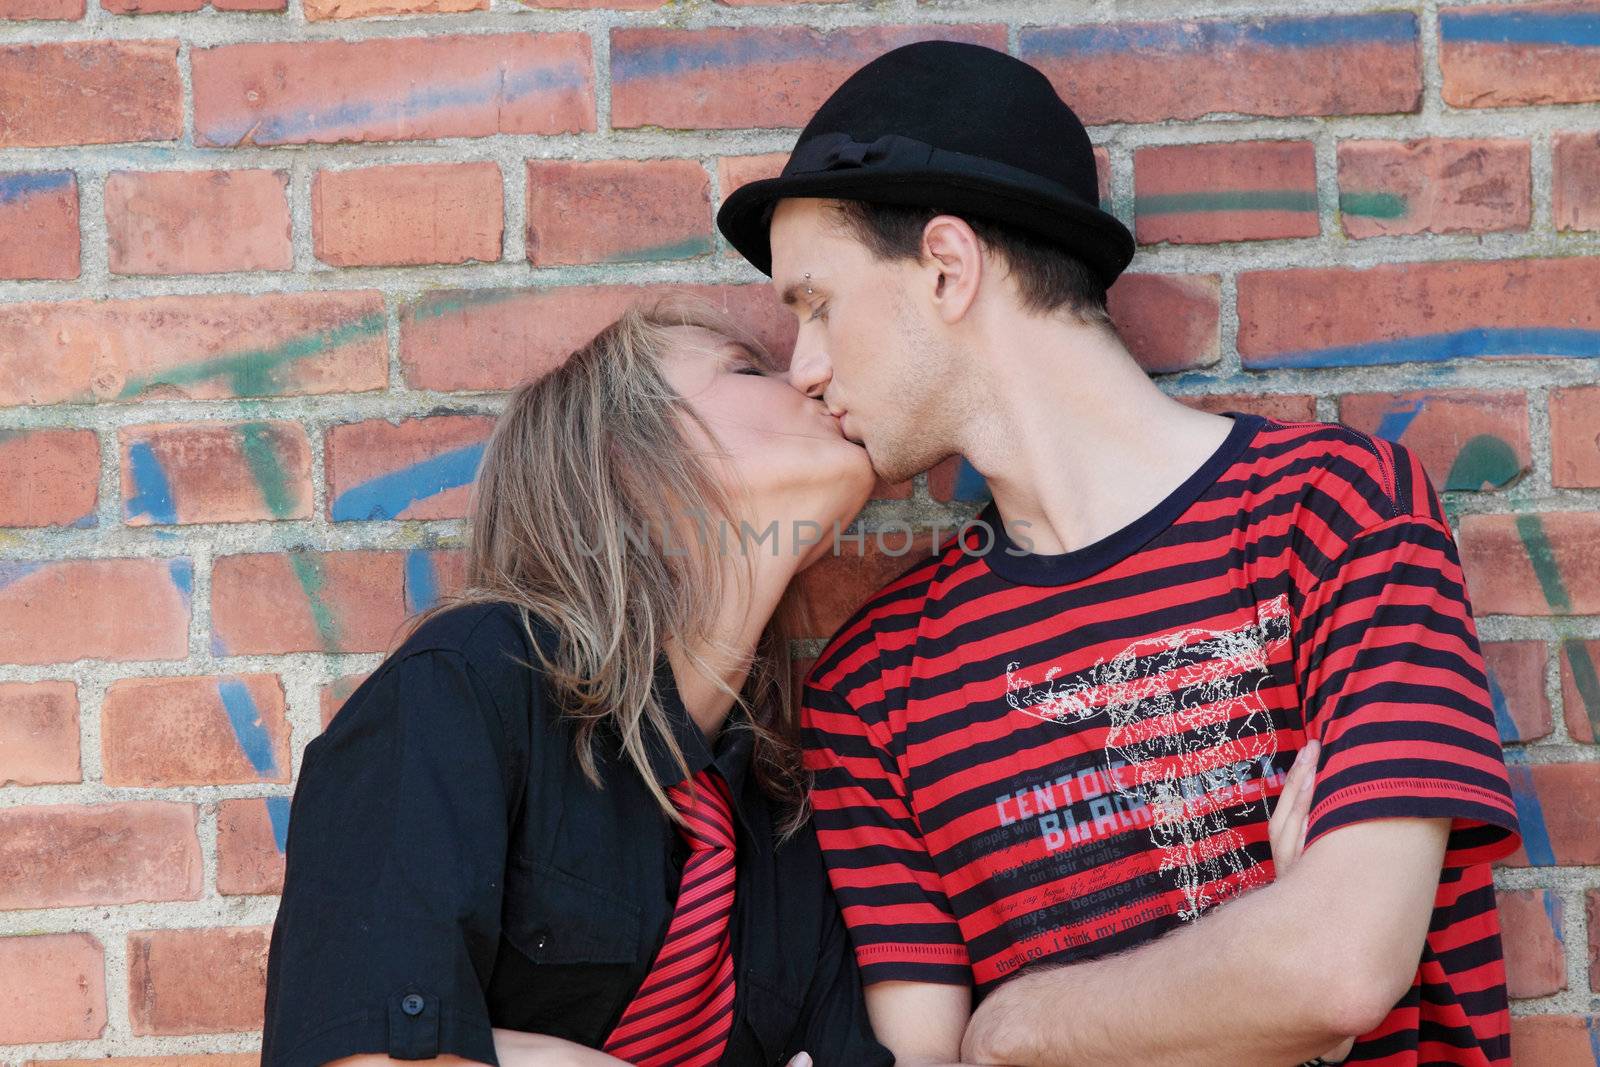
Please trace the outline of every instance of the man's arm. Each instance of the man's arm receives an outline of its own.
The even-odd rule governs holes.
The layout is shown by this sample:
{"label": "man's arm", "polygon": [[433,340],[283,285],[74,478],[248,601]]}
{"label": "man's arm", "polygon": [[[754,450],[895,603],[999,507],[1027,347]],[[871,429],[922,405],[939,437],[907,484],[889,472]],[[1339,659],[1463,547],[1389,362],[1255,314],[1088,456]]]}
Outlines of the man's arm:
{"label": "man's arm", "polygon": [[866,987],[865,996],[869,1016],[877,1039],[894,1053],[896,1067],[951,1067],[959,1062],[962,1042],[971,1013],[971,986],[911,981],[882,981]]}
{"label": "man's arm", "polygon": [[1323,835],[1280,880],[1225,902],[1186,926],[1128,952],[1067,966],[1026,970],[991,993],[972,1015],[961,1049],[964,1062],[1059,1067],[1134,1065],[1142,1067],[1231,1067],[1240,1063],[1292,1064],[1318,1055],[1347,1036],[1363,1034],[1378,1026],[1414,980],[1430,921],[1451,821],[1447,818],[1382,818],[1345,825]]}

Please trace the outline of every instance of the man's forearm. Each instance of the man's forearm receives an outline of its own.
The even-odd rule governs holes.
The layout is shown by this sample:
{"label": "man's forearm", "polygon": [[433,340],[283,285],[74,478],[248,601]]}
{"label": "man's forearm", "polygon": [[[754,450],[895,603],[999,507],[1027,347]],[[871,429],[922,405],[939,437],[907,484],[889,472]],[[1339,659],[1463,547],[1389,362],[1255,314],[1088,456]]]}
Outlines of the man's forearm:
{"label": "man's forearm", "polygon": [[1218,905],[1192,923],[1131,951],[1081,963],[1026,971],[994,990],[975,1014],[963,1060],[1043,1067],[1132,1067],[1235,1067],[1239,1064],[1290,1065],[1316,1056],[1358,1030],[1362,1011],[1349,1000],[1354,959],[1309,958],[1307,927],[1317,921],[1277,882]]}
{"label": "man's forearm", "polygon": [[496,1027],[493,1031],[496,1055],[501,1067],[596,1067],[624,1067],[625,1062],[610,1056],[602,1051],[548,1035]]}

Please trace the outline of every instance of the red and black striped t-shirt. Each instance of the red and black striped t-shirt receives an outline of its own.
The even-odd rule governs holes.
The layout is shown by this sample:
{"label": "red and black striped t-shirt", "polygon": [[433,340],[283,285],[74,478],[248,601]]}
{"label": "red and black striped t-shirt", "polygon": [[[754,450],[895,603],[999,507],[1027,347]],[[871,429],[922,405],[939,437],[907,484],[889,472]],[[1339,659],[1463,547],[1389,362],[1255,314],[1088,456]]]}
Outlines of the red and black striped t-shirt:
{"label": "red and black striped t-shirt", "polygon": [[989,503],[979,520],[880,590],[829,641],[805,684],[802,718],[807,766],[816,772],[815,823],[865,979],[971,983],[980,998],[1022,965],[1045,959],[1067,962],[1133,947],[1273,878],[1267,820],[1293,758],[1310,735],[1323,745],[1305,844],[1348,822],[1401,815],[1453,819],[1430,929],[1413,986],[1380,1027],[1360,1037],[1347,1062],[1509,1064],[1509,1013],[1490,862],[1518,849],[1520,832],[1456,546],[1433,485],[1406,448],[1332,422],[1288,422],[1230,411],[1235,424],[1219,450],[1153,510],[1100,541],[1059,555],[1030,554]]}

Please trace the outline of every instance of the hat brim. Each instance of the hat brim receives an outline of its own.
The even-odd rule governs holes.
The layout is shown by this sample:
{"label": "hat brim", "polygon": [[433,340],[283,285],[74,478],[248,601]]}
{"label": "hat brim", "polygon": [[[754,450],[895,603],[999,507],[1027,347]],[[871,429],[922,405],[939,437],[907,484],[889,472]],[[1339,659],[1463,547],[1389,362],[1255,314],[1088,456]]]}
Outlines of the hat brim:
{"label": "hat brim", "polygon": [[1062,195],[1041,181],[1035,188],[1024,183],[920,169],[896,170],[874,167],[785,175],[749,182],[729,195],[716,215],[717,226],[732,246],[763,274],[772,275],[767,208],[781,198],[810,197],[928,206],[1012,224],[1027,232],[1057,242],[1085,263],[1108,288],[1130,262],[1135,250],[1134,237],[1119,219],[1097,207]]}

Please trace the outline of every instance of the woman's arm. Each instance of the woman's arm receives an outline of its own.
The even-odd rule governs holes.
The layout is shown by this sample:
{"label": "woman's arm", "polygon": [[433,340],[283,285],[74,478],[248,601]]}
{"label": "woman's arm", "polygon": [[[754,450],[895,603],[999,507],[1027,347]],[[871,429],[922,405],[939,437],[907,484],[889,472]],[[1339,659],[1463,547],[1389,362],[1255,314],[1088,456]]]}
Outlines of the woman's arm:
{"label": "woman's arm", "polygon": [[[492,1030],[496,1057],[501,1067],[627,1067],[626,1063],[595,1049],[548,1035],[496,1027]],[[332,1061],[322,1067],[416,1067],[419,1061],[398,1059],[382,1054],[359,1054]],[[428,1061],[435,1067],[490,1067],[477,1061],[452,1054],[441,1054]]]}

